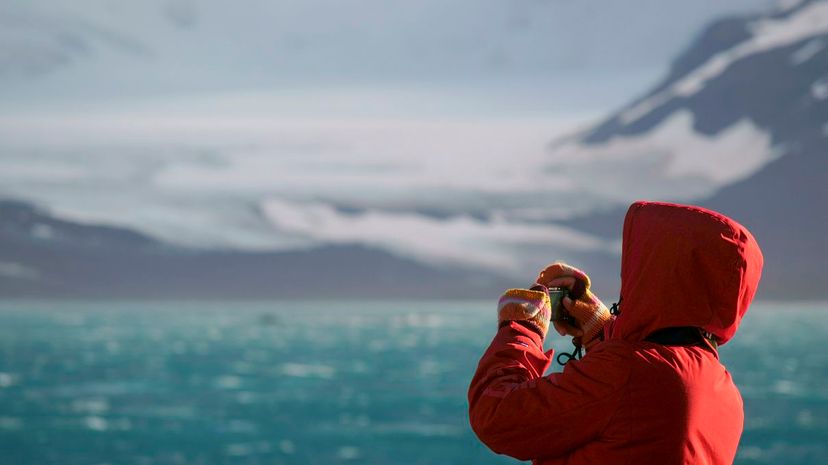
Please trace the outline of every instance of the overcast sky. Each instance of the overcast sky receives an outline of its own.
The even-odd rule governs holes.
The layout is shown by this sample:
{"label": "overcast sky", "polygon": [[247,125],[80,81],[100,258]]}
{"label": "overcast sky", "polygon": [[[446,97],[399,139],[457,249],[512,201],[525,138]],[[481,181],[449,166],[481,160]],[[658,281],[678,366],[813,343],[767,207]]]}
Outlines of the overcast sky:
{"label": "overcast sky", "polygon": [[[232,2],[217,0],[157,0],[132,2],[97,0],[0,0],[0,95],[14,111],[57,108],[62,105],[129,106],[166,108],[176,101],[220,102],[221,108],[262,106],[262,95],[268,95],[267,108],[287,113],[362,112],[383,114],[544,115],[560,113],[594,113],[613,108],[646,89],[665,72],[670,60],[713,18],[770,7],[771,0],[446,0],[251,0]],[[325,104],[316,105],[313,96],[325,96]]]}

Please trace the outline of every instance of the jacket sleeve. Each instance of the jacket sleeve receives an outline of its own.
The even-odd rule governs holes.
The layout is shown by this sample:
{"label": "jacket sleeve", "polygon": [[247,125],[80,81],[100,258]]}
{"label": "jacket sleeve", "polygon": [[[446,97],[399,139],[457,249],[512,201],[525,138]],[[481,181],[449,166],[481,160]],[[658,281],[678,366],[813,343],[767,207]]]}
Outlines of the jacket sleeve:
{"label": "jacket sleeve", "polygon": [[621,403],[630,370],[629,356],[624,348],[612,343],[599,343],[581,360],[569,362],[562,373],[543,376],[551,361],[551,354],[543,353],[542,338],[537,333],[517,323],[513,322],[501,328],[480,361],[469,390],[469,415],[471,426],[481,441],[497,453],[524,460],[564,456],[597,438]]}

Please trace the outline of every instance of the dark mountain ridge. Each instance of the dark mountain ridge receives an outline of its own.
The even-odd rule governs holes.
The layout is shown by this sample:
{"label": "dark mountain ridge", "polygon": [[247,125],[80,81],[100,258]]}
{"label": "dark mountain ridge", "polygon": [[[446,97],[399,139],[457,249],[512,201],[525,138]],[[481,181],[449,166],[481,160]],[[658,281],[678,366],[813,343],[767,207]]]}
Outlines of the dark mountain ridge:
{"label": "dark mountain ridge", "polygon": [[318,298],[322,299],[465,298],[494,297],[499,290],[511,284],[507,279],[484,272],[472,273],[468,270],[431,267],[359,245],[326,246],[308,250],[263,253],[183,249],[164,244],[130,230],[105,226],[83,225],[55,218],[44,211],[22,202],[0,200],[0,297],[74,298],[207,299],[279,299]]}

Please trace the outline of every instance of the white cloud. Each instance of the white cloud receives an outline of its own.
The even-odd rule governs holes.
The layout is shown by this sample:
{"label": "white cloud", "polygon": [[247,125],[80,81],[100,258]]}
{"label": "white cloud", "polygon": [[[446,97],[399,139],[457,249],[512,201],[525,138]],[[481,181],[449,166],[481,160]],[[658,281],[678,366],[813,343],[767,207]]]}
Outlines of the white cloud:
{"label": "white cloud", "polygon": [[564,145],[549,153],[543,150],[556,127],[561,134],[570,127],[557,120],[411,120],[335,119],[322,121],[264,118],[119,117],[84,120],[1,120],[0,184],[3,194],[39,201],[59,215],[78,221],[126,226],[178,245],[256,250],[285,250],[329,243],[361,243],[432,263],[460,263],[511,269],[538,259],[538,252],[615,251],[616,245],[549,224],[558,219],[642,197],[669,199],[703,194],[754,172],[772,158],[767,135],[745,120],[711,138],[694,132],[690,113],[678,113],[645,137],[616,138],[599,146]]}
{"label": "white cloud", "polygon": [[505,211],[514,219],[537,221],[572,210],[572,205],[549,200],[570,194],[576,186],[570,178],[550,175],[543,170],[546,155],[543,149],[551,134],[571,128],[565,121],[550,119],[453,120],[398,120],[352,119],[308,120],[265,117],[229,118],[131,115],[85,119],[19,118],[0,120],[0,195],[38,201],[65,218],[91,223],[103,223],[129,227],[173,243],[201,247],[223,247],[249,249],[282,249],[306,246],[306,240],[281,233],[261,218],[257,209],[262,199],[277,198],[299,202],[317,202],[359,209],[438,212],[445,215],[470,213],[493,214]]}
{"label": "white cloud", "polygon": [[267,216],[279,230],[321,243],[358,243],[389,250],[399,255],[436,264],[463,264],[510,272],[518,270],[528,261],[533,261],[526,248],[536,249],[542,247],[548,250],[616,252],[617,246],[613,241],[606,241],[570,229],[548,224],[528,224],[496,219],[492,221],[482,221],[467,217],[459,217],[443,220],[426,217],[418,214],[371,211],[355,214],[342,213],[325,204],[287,202],[279,199],[263,201],[263,209]]}

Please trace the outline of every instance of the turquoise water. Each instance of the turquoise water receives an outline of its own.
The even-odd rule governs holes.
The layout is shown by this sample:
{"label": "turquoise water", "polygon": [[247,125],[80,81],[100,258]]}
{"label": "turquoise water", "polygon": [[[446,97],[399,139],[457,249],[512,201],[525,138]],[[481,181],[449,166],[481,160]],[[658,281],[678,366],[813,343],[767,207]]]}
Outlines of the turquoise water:
{"label": "turquoise water", "polygon": [[[494,455],[478,443],[467,425],[465,391],[477,361],[494,332],[493,302],[409,303],[93,303],[5,302],[0,303],[0,455],[3,464],[347,464],[502,464],[516,461]],[[722,357],[744,395],[747,420],[737,464],[828,464],[828,366],[826,304],[771,304],[755,305],[734,341],[722,348]],[[569,342],[556,338],[556,347],[565,348]]]}

